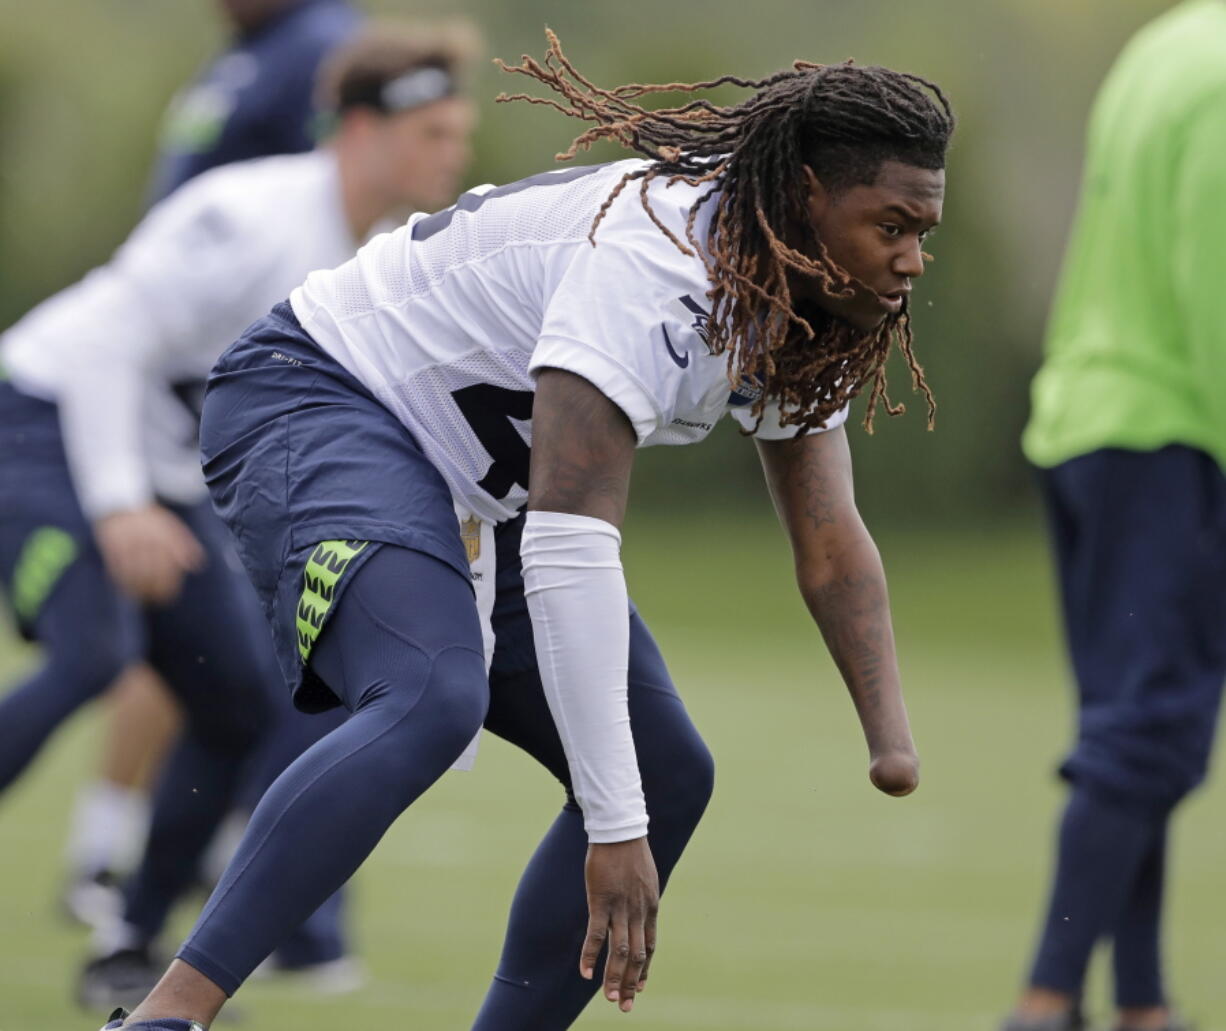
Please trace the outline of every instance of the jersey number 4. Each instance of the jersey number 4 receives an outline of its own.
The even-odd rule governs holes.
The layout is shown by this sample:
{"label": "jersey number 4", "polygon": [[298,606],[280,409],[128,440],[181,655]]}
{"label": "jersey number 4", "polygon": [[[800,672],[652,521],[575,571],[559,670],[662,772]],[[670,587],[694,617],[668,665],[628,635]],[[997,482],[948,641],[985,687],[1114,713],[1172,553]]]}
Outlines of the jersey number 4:
{"label": "jersey number 4", "polygon": [[451,395],[478,440],[492,459],[492,464],[477,486],[496,499],[503,500],[516,483],[526,491],[529,483],[530,449],[512,422],[512,418],[526,423],[531,419],[534,394],[530,391],[513,390],[488,384],[477,384],[454,391]]}

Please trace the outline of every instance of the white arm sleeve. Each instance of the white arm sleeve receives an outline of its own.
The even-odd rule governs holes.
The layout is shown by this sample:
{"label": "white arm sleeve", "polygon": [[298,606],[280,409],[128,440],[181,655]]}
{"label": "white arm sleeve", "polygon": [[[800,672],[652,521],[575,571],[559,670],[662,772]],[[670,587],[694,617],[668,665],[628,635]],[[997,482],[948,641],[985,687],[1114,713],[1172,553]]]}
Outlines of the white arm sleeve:
{"label": "white arm sleeve", "polygon": [[589,842],[606,844],[645,836],[648,822],[627,707],[629,635],[629,603],[620,557],[620,534],[614,526],[597,518],[552,512],[529,511],[521,544],[525,590],[544,690],[568,760],[574,793],[583,810]]}

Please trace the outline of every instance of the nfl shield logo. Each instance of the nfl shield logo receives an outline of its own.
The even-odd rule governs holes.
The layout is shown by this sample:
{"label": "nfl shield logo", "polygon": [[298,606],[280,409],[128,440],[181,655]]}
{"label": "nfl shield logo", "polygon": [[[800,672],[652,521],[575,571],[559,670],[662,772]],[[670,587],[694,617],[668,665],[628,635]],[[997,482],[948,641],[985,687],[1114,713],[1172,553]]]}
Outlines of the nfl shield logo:
{"label": "nfl shield logo", "polygon": [[480,555],[481,542],[480,538],[481,522],[472,515],[461,522],[460,533],[470,565],[476,561]]}

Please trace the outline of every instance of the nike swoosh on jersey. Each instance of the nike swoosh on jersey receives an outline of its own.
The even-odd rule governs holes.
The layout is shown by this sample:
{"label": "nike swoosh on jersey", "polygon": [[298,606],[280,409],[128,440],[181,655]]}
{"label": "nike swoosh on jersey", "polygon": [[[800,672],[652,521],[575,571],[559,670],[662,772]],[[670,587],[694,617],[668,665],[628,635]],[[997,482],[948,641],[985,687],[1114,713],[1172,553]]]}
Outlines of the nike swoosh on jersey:
{"label": "nike swoosh on jersey", "polygon": [[666,348],[670,357],[678,367],[683,369],[687,368],[690,361],[690,357],[688,352],[683,355],[680,354],[674,349],[665,324],[662,323],[661,326],[664,336]]}

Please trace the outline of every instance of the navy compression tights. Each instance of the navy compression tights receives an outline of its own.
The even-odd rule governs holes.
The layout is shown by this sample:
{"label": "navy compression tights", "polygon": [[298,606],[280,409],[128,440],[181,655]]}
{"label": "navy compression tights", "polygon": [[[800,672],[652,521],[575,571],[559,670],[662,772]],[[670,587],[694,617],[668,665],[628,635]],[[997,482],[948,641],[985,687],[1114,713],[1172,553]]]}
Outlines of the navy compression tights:
{"label": "navy compression tights", "polygon": [[[500,604],[495,630],[510,646],[486,679],[471,589],[449,566],[420,553],[384,545],[358,570],[315,648],[314,668],[354,714],[291,765],[260,802],[242,844],[179,956],[231,994],[282,936],[355,871],[399,814],[449,767],[484,720],[491,731],[525,749],[566,784],[566,762],[523,638],[529,625],[522,603]],[[586,847],[581,814],[568,793],[566,804],[530,862],[512,906],[503,958],[475,1027],[485,1031],[548,1031],[569,1027],[600,983],[581,980],[576,969],[587,918],[582,866]],[[712,782],[711,758],[695,732],[642,622],[633,616],[629,690],[630,713],[651,821],[651,843],[662,880],[667,878],[705,807]]]}
{"label": "navy compression tights", "polygon": [[[249,816],[264,793],[286,767],[304,751],[343,722],[348,713],[342,708],[310,715],[297,711],[284,687],[281,675],[277,670],[273,724],[246,771],[235,808]],[[349,950],[346,924],[348,915],[347,891],[343,888],[329,898],[301,925],[279,944],[272,957],[279,968],[300,969],[342,958]],[[265,629],[261,616],[260,630]]]}

